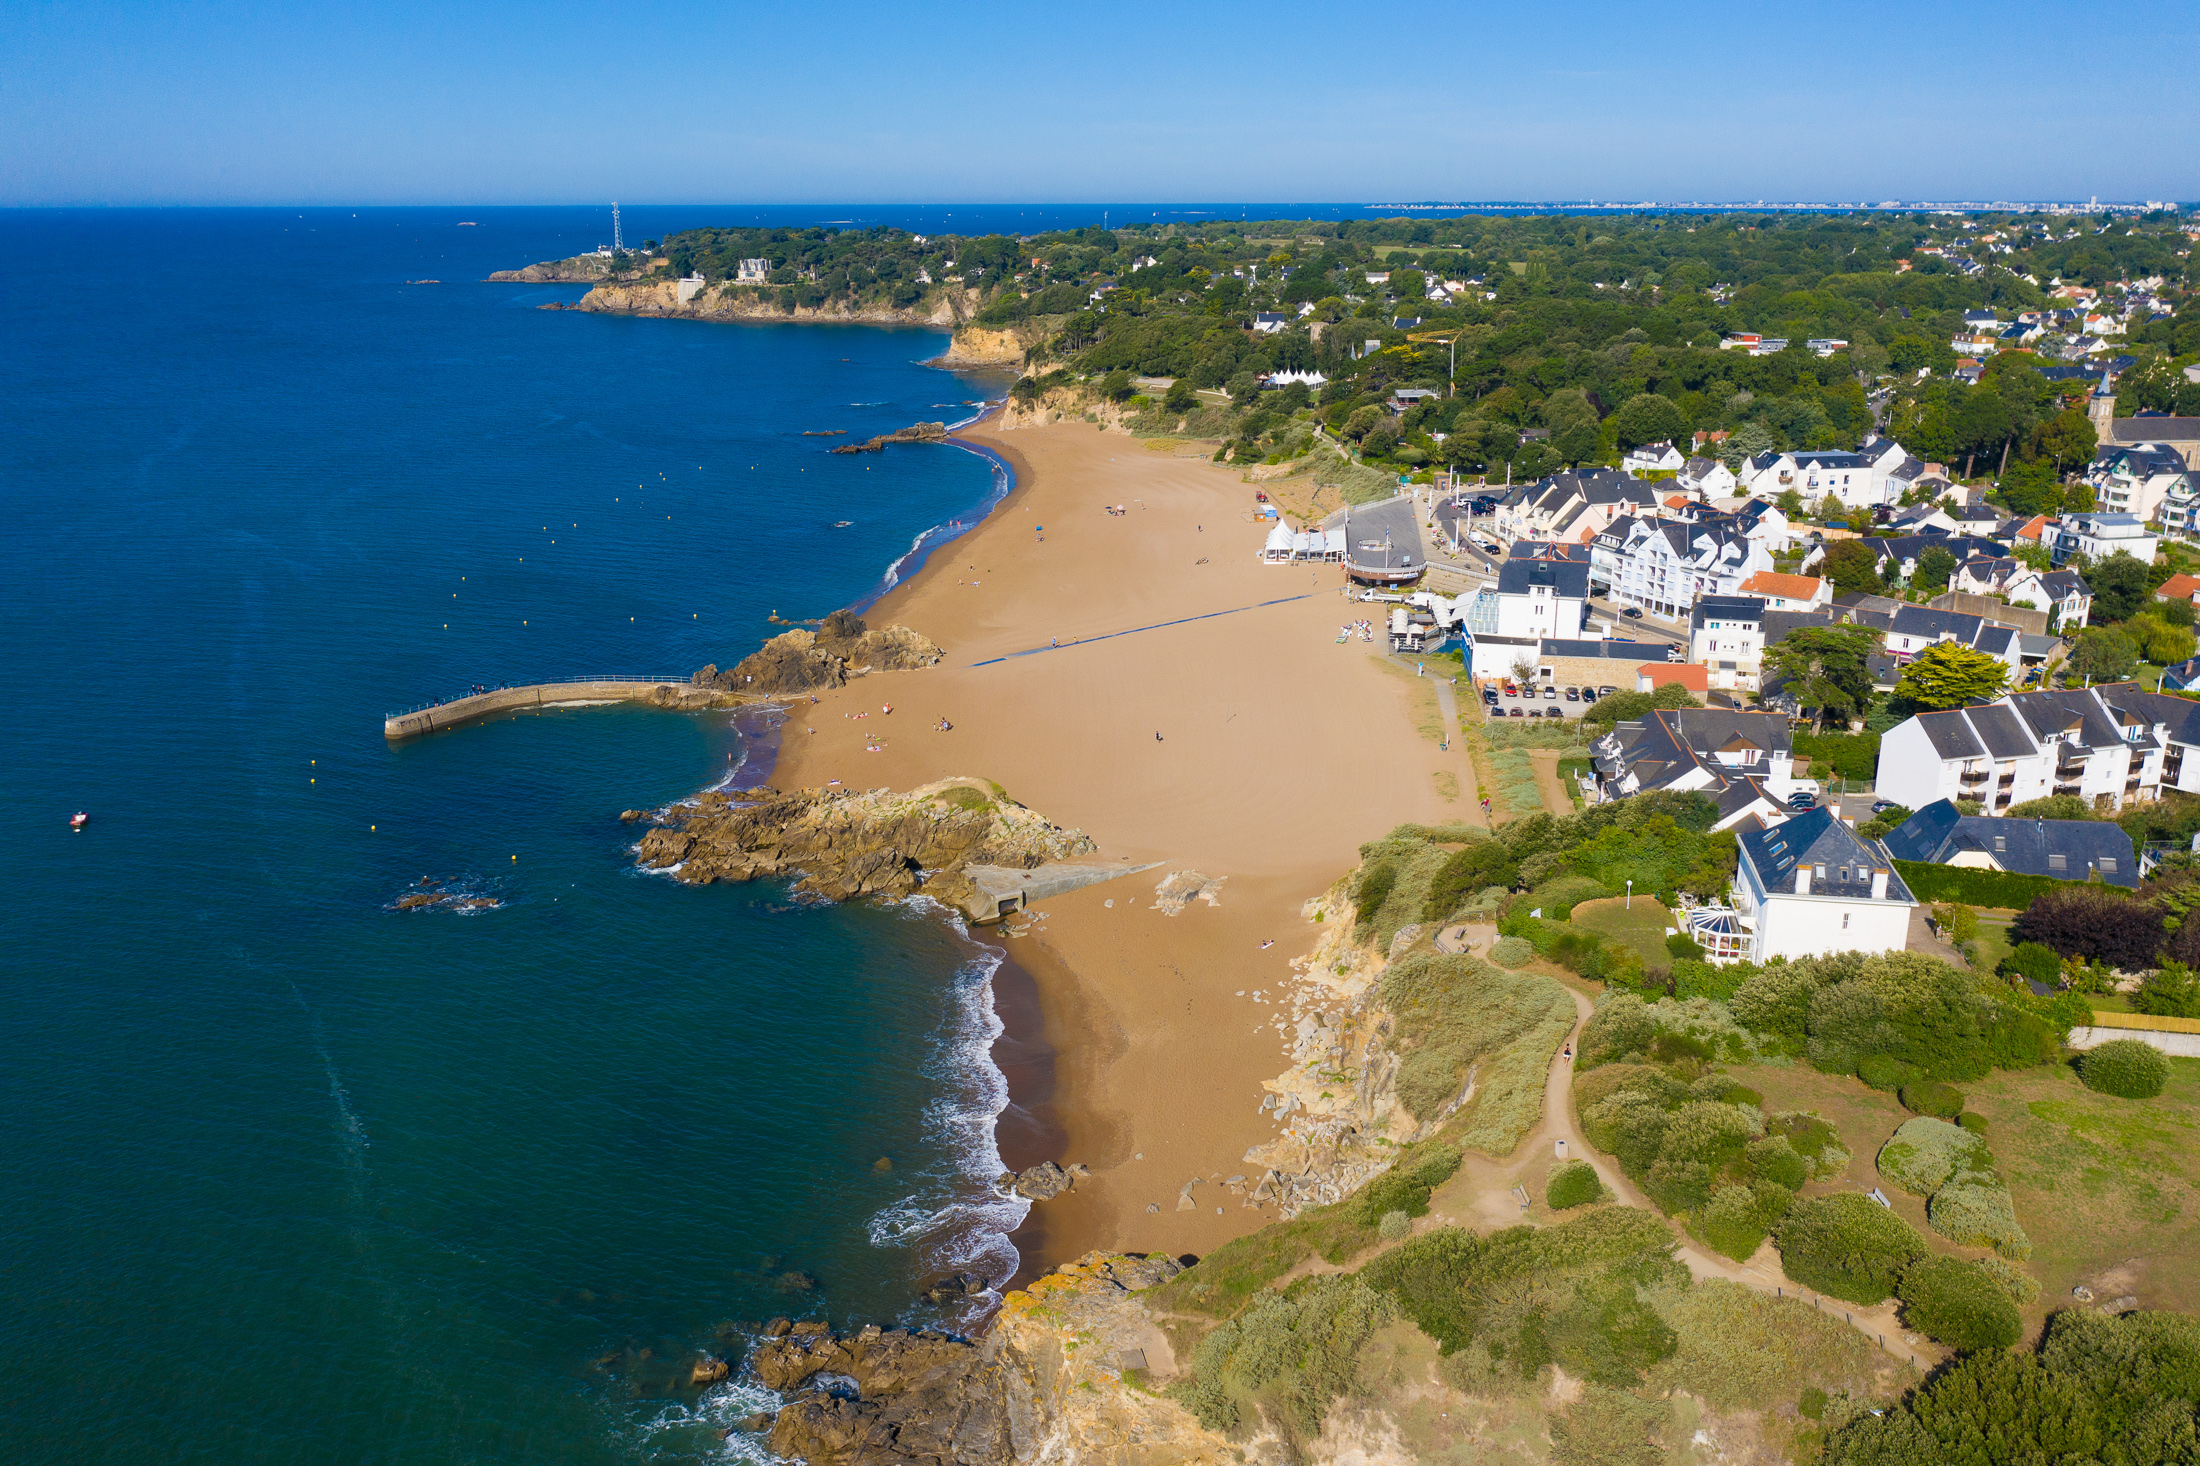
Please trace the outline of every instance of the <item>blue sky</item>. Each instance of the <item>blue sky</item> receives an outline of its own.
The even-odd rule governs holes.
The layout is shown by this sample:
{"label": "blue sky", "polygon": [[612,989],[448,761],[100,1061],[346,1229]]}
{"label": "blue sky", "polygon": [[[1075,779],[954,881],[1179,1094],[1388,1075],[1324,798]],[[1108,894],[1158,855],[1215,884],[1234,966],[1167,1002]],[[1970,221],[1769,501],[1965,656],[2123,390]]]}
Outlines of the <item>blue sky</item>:
{"label": "blue sky", "polygon": [[2200,93],[2186,74],[2200,44],[2200,6],[2149,1],[2087,7],[1935,0],[1828,7],[1768,4],[1323,6],[894,4],[323,4],[120,0],[100,6],[0,1],[0,204],[446,203],[1204,200],[2082,198],[2200,199]]}

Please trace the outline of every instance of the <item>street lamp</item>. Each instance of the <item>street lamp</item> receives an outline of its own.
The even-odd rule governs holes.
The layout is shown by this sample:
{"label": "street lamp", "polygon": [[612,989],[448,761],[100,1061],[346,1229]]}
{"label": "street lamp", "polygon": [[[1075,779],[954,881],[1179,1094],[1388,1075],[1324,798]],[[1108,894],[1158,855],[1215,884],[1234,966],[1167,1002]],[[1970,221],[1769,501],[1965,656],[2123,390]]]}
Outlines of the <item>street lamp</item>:
{"label": "street lamp", "polygon": [[1631,911],[1632,879],[1628,879],[1626,883],[1626,900],[1623,909]]}

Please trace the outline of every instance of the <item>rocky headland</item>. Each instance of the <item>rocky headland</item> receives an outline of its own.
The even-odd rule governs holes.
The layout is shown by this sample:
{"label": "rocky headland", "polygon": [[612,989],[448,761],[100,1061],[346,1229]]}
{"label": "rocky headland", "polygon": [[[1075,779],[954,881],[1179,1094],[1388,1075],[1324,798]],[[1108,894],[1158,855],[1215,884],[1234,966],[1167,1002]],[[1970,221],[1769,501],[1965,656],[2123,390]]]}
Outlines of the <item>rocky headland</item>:
{"label": "rocky headland", "polygon": [[870,1327],[842,1335],[819,1324],[774,1320],[750,1364],[760,1382],[790,1397],[775,1415],[751,1418],[777,1455],[819,1466],[1005,1466],[1018,1462],[1055,1461],[1130,1466],[1203,1466],[1239,1460],[1243,1454],[1177,1404],[1128,1382],[1150,1372],[1165,1377],[1176,1372],[1168,1337],[1136,1295],[1180,1273],[1180,1263],[1166,1258],[1092,1252],[1008,1296],[984,1338],[975,1342],[936,1332]]}
{"label": "rocky headland", "polygon": [[834,788],[708,792],[651,816],[631,809],[622,818],[661,821],[640,840],[636,859],[645,868],[668,870],[682,881],[697,884],[781,876],[796,878],[796,889],[838,900],[875,896],[900,897],[923,893],[979,922],[999,919],[1002,889],[1015,890],[1016,874],[1094,851],[1094,843],[1080,831],[1061,829],[980,779],[953,777],[898,794],[882,789],[862,793]]}
{"label": "rocky headland", "polygon": [[932,665],[942,659],[942,648],[904,625],[873,629],[851,612],[837,611],[823,619],[815,632],[801,627],[778,636],[728,670],[709,664],[691,676],[695,689],[752,696],[801,695],[843,686],[850,678],[876,671],[912,670]]}
{"label": "rocky headland", "polygon": [[594,254],[586,254],[561,260],[535,263],[519,269],[493,272],[488,278],[491,283],[600,283],[614,278],[611,258]]}

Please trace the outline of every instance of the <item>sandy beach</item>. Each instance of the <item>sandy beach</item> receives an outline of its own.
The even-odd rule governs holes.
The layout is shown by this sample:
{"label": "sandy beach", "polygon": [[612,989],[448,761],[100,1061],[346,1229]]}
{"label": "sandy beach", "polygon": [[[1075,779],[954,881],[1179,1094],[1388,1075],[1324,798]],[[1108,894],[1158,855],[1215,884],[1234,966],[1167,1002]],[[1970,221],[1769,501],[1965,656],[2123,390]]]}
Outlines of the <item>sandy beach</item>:
{"label": "sandy beach", "polygon": [[[1092,1166],[1073,1194],[1039,1205],[1021,1244],[1027,1273],[1094,1247],[1200,1254],[1271,1219],[1214,1183],[1194,1188],[1195,1208],[1178,1208],[1185,1182],[1248,1173],[1244,1151],[1277,1131],[1259,1109],[1263,1082],[1288,1066],[1273,1001],[1319,933],[1300,911],[1354,863],[1358,845],[1403,822],[1479,821],[1472,770],[1458,743],[1440,751],[1432,686],[1381,657],[1382,641],[1336,643],[1341,622],[1382,617],[1386,607],[1344,601],[1342,569],[1264,566],[1257,556],[1268,526],[1251,518],[1255,490],[1234,470],[1080,424],[965,433],[1011,460],[1017,487],[978,530],[944,549],[868,614],[874,624],[907,623],[941,644],[945,661],[922,671],[875,675],[789,712],[775,784],[903,788],[951,774],[983,775],[1058,823],[1086,830],[1106,857],[1164,866],[1039,903],[1009,950],[1034,980],[1055,1062],[1044,1121],[1064,1138],[1060,1160]],[[1217,896],[1171,916],[1153,908],[1159,878],[1186,869],[1221,881]]]}

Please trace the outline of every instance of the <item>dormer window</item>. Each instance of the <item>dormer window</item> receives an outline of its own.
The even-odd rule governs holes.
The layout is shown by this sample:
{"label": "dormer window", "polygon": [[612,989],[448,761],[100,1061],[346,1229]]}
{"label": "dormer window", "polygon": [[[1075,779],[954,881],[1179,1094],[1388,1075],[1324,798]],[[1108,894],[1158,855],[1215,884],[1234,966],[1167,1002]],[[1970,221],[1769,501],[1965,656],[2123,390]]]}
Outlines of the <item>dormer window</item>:
{"label": "dormer window", "polygon": [[2067,859],[2065,855],[2059,854],[2049,854],[2048,859],[2048,868],[2052,871],[2062,871],[2067,869]]}

